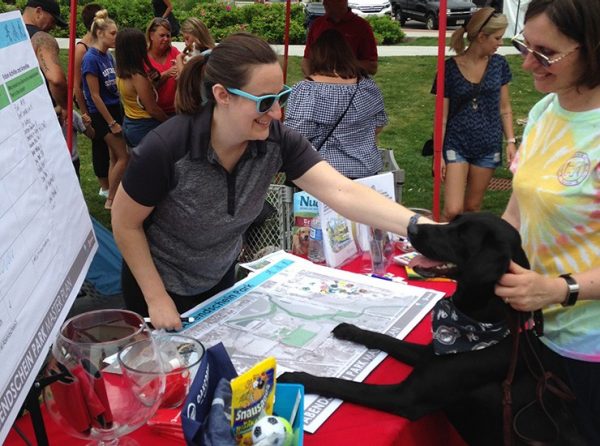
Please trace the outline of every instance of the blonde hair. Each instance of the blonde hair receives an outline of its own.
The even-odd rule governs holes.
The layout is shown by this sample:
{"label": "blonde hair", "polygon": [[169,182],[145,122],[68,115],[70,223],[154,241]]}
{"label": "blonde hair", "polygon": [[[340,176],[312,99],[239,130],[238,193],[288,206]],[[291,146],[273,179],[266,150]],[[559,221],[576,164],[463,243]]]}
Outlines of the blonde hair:
{"label": "blonde hair", "polygon": [[171,31],[171,26],[169,21],[165,18],[161,17],[154,17],[148,24],[145,34],[146,39],[149,51],[152,46],[152,41],[150,35],[156,31],[160,27],[166,28],[170,35]]}
{"label": "blonde hair", "polygon": [[192,35],[197,42],[199,51],[203,51],[207,49],[211,49],[215,47],[215,42],[207,26],[199,19],[194,17],[190,17],[184,21],[181,27],[181,33],[186,33]]}
{"label": "blonde hair", "polygon": [[470,43],[474,42],[480,33],[482,33],[487,36],[506,29],[508,25],[507,17],[503,14],[499,13],[492,7],[484,7],[473,14],[466,24],[454,31],[451,37],[450,46],[457,54],[463,53],[466,48],[464,35],[466,32],[466,40]]}
{"label": "blonde hair", "polygon": [[115,25],[115,21],[108,17],[108,12],[105,8],[96,12],[93,22],[90,29],[91,34],[94,39],[97,39],[99,31],[103,31],[107,29],[111,25]]}

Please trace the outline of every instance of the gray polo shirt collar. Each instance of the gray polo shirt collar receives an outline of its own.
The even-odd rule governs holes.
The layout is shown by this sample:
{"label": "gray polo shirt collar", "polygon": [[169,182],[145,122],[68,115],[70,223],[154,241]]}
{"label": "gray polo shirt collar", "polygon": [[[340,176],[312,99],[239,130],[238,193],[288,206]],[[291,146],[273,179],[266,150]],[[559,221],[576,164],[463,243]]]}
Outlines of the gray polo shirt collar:
{"label": "gray polo shirt collar", "polygon": [[[211,124],[214,106],[209,105],[204,107],[202,111],[195,116],[191,123],[192,127],[190,135],[189,141],[198,141],[198,145],[191,145],[189,155],[191,160],[196,160],[203,157],[212,163],[216,163],[216,156],[210,144]],[[267,141],[263,140],[254,140],[249,142],[248,146],[242,158],[262,156],[267,152]]]}

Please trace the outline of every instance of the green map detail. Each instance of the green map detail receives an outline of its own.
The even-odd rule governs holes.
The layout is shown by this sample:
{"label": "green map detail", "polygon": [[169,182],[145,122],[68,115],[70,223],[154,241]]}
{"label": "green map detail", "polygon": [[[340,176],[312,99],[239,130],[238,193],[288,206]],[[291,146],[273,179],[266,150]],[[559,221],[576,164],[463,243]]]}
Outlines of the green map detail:
{"label": "green map detail", "polygon": [[0,87],[0,110],[4,108],[10,104],[10,103],[6,89],[3,84]]}
{"label": "green map detail", "polygon": [[44,83],[44,81],[37,67],[35,67],[27,71],[15,78],[7,82],[8,91],[12,102],[14,102],[32,91]]}
{"label": "green map detail", "polygon": [[301,328],[297,328],[287,336],[282,339],[282,342],[287,345],[300,348],[303,347],[312,339],[318,334],[313,331],[309,331]]}

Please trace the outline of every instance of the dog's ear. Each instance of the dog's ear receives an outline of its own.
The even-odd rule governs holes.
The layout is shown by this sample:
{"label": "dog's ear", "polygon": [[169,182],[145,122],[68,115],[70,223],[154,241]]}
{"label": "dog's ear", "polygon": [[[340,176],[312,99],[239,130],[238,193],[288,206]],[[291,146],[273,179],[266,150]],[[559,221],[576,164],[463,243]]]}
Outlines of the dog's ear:
{"label": "dog's ear", "polygon": [[474,283],[495,283],[508,269],[512,256],[512,251],[508,242],[499,238],[497,234],[490,232],[483,232],[473,236],[465,242],[465,248],[470,251],[468,263],[462,273],[462,279],[467,282]]}

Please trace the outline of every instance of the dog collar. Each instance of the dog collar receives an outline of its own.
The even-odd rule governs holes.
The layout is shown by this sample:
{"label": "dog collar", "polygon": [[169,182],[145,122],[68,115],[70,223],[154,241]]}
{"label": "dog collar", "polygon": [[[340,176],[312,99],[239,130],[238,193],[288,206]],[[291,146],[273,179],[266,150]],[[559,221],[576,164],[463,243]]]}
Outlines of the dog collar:
{"label": "dog collar", "polygon": [[441,299],[434,307],[432,313],[432,325],[433,345],[435,354],[439,355],[471,351],[483,349],[498,343],[510,333],[508,325],[504,321],[492,324],[477,321],[469,317],[458,310],[451,299]]}

